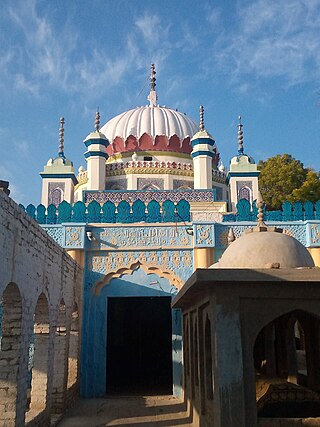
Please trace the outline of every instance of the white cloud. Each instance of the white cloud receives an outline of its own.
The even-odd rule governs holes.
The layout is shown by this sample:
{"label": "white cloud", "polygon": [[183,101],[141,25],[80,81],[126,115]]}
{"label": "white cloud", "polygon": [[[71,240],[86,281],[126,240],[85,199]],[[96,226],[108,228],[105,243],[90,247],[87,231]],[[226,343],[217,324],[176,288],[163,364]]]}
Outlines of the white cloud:
{"label": "white cloud", "polygon": [[147,13],[135,21],[135,24],[141,32],[147,44],[153,45],[159,43],[159,36],[163,37],[163,30],[160,19],[157,15],[151,15]]}
{"label": "white cloud", "polygon": [[21,61],[20,65],[25,73],[17,76],[16,81],[17,87],[31,92],[36,94],[36,88],[34,82],[37,79],[48,82],[65,86],[71,73],[71,63],[68,56],[75,50],[76,46],[77,36],[73,33],[62,28],[58,31],[55,31],[48,16],[44,13],[40,16],[36,9],[37,4],[35,0],[26,2],[19,2],[19,7],[10,7],[8,12],[13,24],[23,37],[22,44],[19,48],[16,45],[16,50],[19,54],[17,59]]}
{"label": "white cloud", "polygon": [[33,82],[31,80],[27,80],[23,74],[19,73],[17,73],[14,77],[15,83],[15,87],[20,90],[28,92],[32,95],[34,96],[38,96],[40,90],[39,83]]}
{"label": "white cloud", "polygon": [[238,27],[228,34],[225,30],[214,45],[214,55],[219,64],[229,73],[233,79],[240,79],[247,75],[251,75],[257,78],[263,78],[282,77],[290,85],[318,79],[320,75],[320,39],[319,35],[320,19],[320,0],[288,0],[284,3],[277,0],[271,0],[267,3],[263,0],[257,0],[238,12]]}

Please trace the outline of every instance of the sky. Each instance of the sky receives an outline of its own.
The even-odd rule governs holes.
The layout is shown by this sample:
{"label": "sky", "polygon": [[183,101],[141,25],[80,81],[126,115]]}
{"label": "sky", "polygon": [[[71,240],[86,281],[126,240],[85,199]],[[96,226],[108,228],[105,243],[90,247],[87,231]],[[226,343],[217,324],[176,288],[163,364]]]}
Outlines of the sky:
{"label": "sky", "polygon": [[11,195],[14,200],[25,205],[41,203],[41,172],[48,159],[57,155],[59,140],[59,118],[65,117],[65,155],[74,162],[76,172],[81,164],[85,166],[83,139],[94,129],[95,112],[98,106],[101,116],[101,126],[117,114],[135,107],[148,104],[150,64],[155,62],[157,82],[158,103],[184,112],[195,120],[199,121],[199,105],[205,105],[205,127],[213,135],[225,167],[237,152],[237,116],[242,115],[245,152],[258,161],[287,152],[318,172],[320,165],[320,0],[153,0],[1,0],[0,33],[0,178],[10,182]]}

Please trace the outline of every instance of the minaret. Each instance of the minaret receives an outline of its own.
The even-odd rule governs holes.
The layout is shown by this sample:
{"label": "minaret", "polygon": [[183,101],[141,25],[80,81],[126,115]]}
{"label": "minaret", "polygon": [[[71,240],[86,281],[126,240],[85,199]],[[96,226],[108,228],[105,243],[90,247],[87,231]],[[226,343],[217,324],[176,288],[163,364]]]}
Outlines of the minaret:
{"label": "minaret", "polygon": [[193,149],[191,154],[193,159],[194,183],[194,189],[212,189],[212,161],[216,155],[213,149],[215,141],[211,135],[206,131],[204,123],[204,107],[200,105],[200,120],[199,131],[192,137],[191,142]]}
{"label": "minaret", "polygon": [[74,200],[74,188],[78,181],[75,175],[73,164],[70,160],[65,157],[64,150],[64,127],[65,121],[63,117],[60,118],[59,138],[58,157],[49,159],[44,169],[40,174],[42,178],[42,197],[41,202],[44,206],[48,206],[49,204],[53,204],[57,206],[64,200],[72,204]]}
{"label": "minaret", "polygon": [[99,111],[97,111],[95,121],[95,131],[92,132],[85,138],[84,143],[87,148],[87,150],[84,155],[87,162],[87,176],[88,180],[87,187],[88,190],[105,190],[106,180],[106,159],[108,158],[108,154],[106,152],[106,148],[109,144],[109,142],[105,135],[100,132],[100,116]]}
{"label": "minaret", "polygon": [[230,169],[227,175],[227,184],[229,184],[230,192],[230,209],[235,212],[237,203],[242,199],[246,199],[251,203],[258,198],[259,191],[258,184],[258,177],[260,172],[258,171],[257,166],[253,158],[245,154],[243,144],[243,126],[240,114],[238,117],[238,155],[232,158],[230,164]]}

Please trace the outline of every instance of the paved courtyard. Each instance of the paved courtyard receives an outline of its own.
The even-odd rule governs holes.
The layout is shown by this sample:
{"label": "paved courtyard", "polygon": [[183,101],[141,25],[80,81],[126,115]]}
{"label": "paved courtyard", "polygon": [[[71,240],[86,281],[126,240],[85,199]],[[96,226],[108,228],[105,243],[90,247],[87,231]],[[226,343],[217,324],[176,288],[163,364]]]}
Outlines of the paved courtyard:
{"label": "paved courtyard", "polygon": [[172,426],[187,427],[191,426],[191,418],[186,409],[186,405],[180,400],[172,396],[150,396],[146,397],[112,397],[97,399],[79,399],[76,404],[67,414],[58,425],[58,427],[84,427],[125,426],[160,427],[167,427]]}

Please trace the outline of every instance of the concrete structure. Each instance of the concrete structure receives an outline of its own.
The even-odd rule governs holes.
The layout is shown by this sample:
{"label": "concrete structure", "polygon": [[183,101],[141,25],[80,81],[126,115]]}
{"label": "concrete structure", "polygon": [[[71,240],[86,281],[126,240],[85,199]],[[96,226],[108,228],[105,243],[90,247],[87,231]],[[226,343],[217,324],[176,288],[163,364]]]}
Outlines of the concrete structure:
{"label": "concrete structure", "polygon": [[49,235],[2,191],[0,191],[0,255],[2,261],[0,267],[0,312],[1,316],[0,363],[0,427],[23,426],[49,426],[54,413],[58,419],[79,393],[79,351],[81,330],[80,323],[82,304],[82,287],[83,271]]}
{"label": "concrete structure", "polygon": [[[281,234],[278,229],[266,227],[263,221],[262,207],[260,203],[258,226],[232,243],[212,269],[196,270],[173,301],[173,307],[183,310],[184,396],[193,408],[193,423],[203,427],[242,427],[294,425],[320,425],[320,334],[320,268],[314,268],[314,263],[308,251],[294,238]],[[273,418],[300,418],[298,420],[282,424]],[[310,417],[314,418],[311,424],[303,420]]]}
{"label": "concrete structure", "polygon": [[[236,223],[223,221],[229,215],[234,215],[234,222],[241,213],[227,213],[228,206],[245,202],[250,221],[255,220],[254,210],[249,203],[257,198],[258,176],[257,166],[252,158],[244,153],[241,121],[238,126],[238,155],[232,159],[228,174],[220,161],[220,155],[216,143],[204,124],[204,112],[201,106],[199,126],[188,116],[174,109],[158,105],[154,66],[151,66],[149,101],[148,105],[134,108],[119,114],[100,127],[100,114],[96,115],[95,130],[85,138],[87,170],[80,166],[74,191],[74,203],[51,204],[27,209],[32,216],[36,216],[49,234],[85,268],[83,289],[84,293],[81,392],[85,397],[100,397],[107,393],[125,393],[172,392],[179,397],[182,393],[181,318],[179,311],[170,309],[170,302],[196,268],[206,268],[218,260],[225,249],[230,228],[238,236],[251,225],[246,222]],[[303,246],[318,250],[320,240],[315,235],[320,226],[312,211],[307,221],[290,222],[284,226],[286,232],[296,236]],[[156,380],[144,372],[160,372]],[[149,377],[149,384],[142,382]],[[49,188],[46,180],[44,187]]]}
{"label": "concrete structure", "polygon": [[[220,160],[220,155],[214,140],[204,125],[202,107],[200,113],[200,126],[182,112],[156,104],[155,68],[151,66],[149,105],[131,109],[113,118],[100,128],[100,114],[96,114],[95,130],[84,139],[87,170],[81,166],[76,178],[72,163],[64,154],[64,119],[60,121],[60,140],[58,156],[48,162],[41,174],[43,181],[42,205],[26,207],[29,218],[3,196],[13,214],[3,213],[3,230],[9,224],[3,248],[9,267],[4,270],[14,275],[23,268],[18,280],[6,276],[2,286],[4,306],[13,301],[31,301],[26,307],[27,336],[17,380],[25,374],[26,359],[29,354],[29,378],[32,374],[33,393],[27,414],[30,425],[46,425],[50,413],[62,414],[79,383],[77,357],[66,357],[68,341],[76,354],[80,336],[71,320],[82,310],[81,359],[80,393],[85,397],[102,397],[106,394],[135,394],[166,393],[181,397],[183,393],[182,326],[180,309],[171,307],[172,298],[190,291],[183,285],[197,268],[207,268],[212,265],[239,268],[239,259],[252,260],[264,248],[268,247],[271,258],[262,257],[262,263],[241,266],[262,268],[266,266],[297,267],[320,263],[320,205],[286,206],[283,211],[270,213],[273,228],[283,227],[285,233],[252,233],[240,238],[256,218],[256,204],[250,204],[258,195],[258,171],[253,159],[243,152],[242,123],[238,125],[238,155],[232,159],[228,175]],[[10,414],[14,393],[5,409],[7,418],[21,426],[26,406],[26,385],[17,394],[18,413]],[[210,345],[189,321],[185,336],[185,354],[193,338],[199,343],[193,347],[194,356]],[[194,397],[201,378],[193,375],[198,384],[189,390],[190,379],[186,373],[186,392],[195,414],[201,412]],[[205,313],[202,319],[206,340],[213,328],[221,326],[207,322],[205,306],[200,305],[195,311]],[[11,335],[19,341],[17,331],[6,329],[10,311],[4,307],[3,342]],[[237,307],[240,293],[250,300],[247,288],[235,292],[236,302],[231,294],[225,299]],[[201,389],[205,396],[199,404],[210,406],[212,392]],[[302,264],[287,263],[294,250],[300,263],[300,253],[304,253]],[[84,269],[83,280],[80,272],[66,252]],[[217,413],[227,411],[215,400]],[[214,297],[209,296],[208,303],[216,311]],[[213,322],[221,317],[208,313],[208,319]],[[300,243],[287,246],[293,235]],[[237,211],[227,212],[227,206],[236,205]],[[42,226],[42,232],[29,217],[36,219]],[[242,249],[236,255],[231,251],[239,245]],[[30,247],[19,246],[26,239]],[[223,367],[234,359],[221,361]],[[228,346],[227,337],[218,336]],[[280,248],[282,256],[281,260],[275,250]],[[210,361],[210,352],[206,352],[206,362]],[[276,236],[266,242],[267,234]],[[66,385],[76,382],[70,391]],[[228,243],[235,239],[234,244],[227,249]],[[62,251],[50,238],[67,251]],[[228,420],[228,415],[221,415],[223,420]],[[224,349],[218,359],[225,357]],[[33,279],[24,280],[24,274]],[[6,244],[6,240],[19,243]],[[46,365],[50,368],[46,377]],[[78,310],[72,308],[76,302]],[[182,306],[185,311],[183,295]]]}

